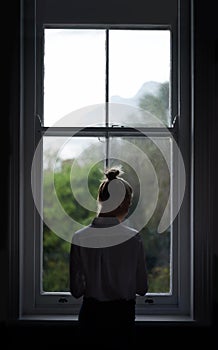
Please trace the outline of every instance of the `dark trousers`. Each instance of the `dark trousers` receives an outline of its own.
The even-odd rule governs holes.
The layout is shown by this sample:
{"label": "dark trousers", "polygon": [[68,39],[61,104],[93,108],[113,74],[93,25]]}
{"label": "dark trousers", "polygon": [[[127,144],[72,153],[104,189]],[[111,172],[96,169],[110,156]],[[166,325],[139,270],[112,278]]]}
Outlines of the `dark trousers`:
{"label": "dark trousers", "polygon": [[101,301],[91,298],[84,298],[80,311],[79,318],[79,322],[82,338],[86,342],[90,344],[100,345],[105,348],[121,348],[119,346],[130,345],[134,333],[135,319],[135,300],[129,300]]}

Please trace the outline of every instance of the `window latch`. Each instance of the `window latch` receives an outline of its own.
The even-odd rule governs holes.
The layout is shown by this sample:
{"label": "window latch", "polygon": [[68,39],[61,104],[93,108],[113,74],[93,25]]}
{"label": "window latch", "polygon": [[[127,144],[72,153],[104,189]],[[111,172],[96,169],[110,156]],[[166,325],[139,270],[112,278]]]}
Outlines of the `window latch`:
{"label": "window latch", "polygon": [[154,300],[151,298],[146,298],[145,301],[145,303],[152,304],[154,303]]}
{"label": "window latch", "polygon": [[123,128],[125,126],[117,124],[112,124],[111,127],[113,128],[118,127]]}
{"label": "window latch", "polygon": [[59,298],[58,303],[63,303],[61,304],[65,303],[68,303],[68,299],[64,297],[60,297],[62,298]]}

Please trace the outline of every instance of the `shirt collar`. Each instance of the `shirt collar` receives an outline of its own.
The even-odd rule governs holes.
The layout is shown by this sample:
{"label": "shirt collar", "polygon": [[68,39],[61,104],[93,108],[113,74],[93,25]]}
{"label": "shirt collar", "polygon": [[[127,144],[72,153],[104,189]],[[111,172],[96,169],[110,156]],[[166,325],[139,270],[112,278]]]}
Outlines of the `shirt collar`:
{"label": "shirt collar", "polygon": [[96,217],[92,222],[91,226],[96,227],[106,227],[115,226],[120,224],[119,219],[118,221],[117,217]]}

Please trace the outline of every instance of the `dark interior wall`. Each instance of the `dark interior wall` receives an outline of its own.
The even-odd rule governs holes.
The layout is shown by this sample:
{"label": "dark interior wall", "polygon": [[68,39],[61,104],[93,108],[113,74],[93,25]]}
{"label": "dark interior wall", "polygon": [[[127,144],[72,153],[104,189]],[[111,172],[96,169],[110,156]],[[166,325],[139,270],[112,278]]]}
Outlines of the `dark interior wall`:
{"label": "dark interior wall", "polygon": [[[209,329],[191,330],[183,327],[182,332],[177,328],[178,335],[199,336],[205,342],[212,333],[216,342],[215,332],[218,327],[218,237],[216,220],[217,202],[218,195],[217,190],[218,169],[217,171],[218,148],[216,143],[217,137],[217,115],[218,71],[217,67],[218,61],[218,33],[215,6],[215,2],[211,0],[206,1],[195,0],[195,102],[196,150],[196,176],[200,175],[201,179],[196,190],[196,200],[199,220],[195,224],[196,230],[204,228],[208,233],[208,241],[204,244],[209,244],[211,264],[212,268],[210,272],[212,279],[212,302],[211,311],[213,318],[213,323]],[[2,170],[2,218],[0,248],[0,265],[1,287],[0,310],[0,319],[3,331],[8,341],[13,336],[18,339],[24,339],[27,334],[37,337],[40,331],[45,337],[47,334],[48,344],[52,344],[52,336],[55,343],[60,338],[56,335],[60,333],[66,333],[67,340],[73,330],[64,325],[41,327],[33,327],[27,324],[21,328],[7,326],[11,301],[9,297],[10,274],[9,235],[10,225],[17,219],[9,216],[9,207],[17,204],[10,202],[9,178],[10,174],[9,168],[10,160],[18,155],[17,150],[12,147],[17,142],[14,130],[18,130],[19,124],[19,103],[20,99],[19,80],[19,61],[20,57],[19,46],[19,32],[20,0],[15,0],[12,5],[10,1],[1,8],[4,18],[8,19],[9,26],[3,31],[2,44],[2,49],[3,100],[3,112],[1,120],[3,124],[2,158],[4,166]],[[133,2],[129,1],[113,1],[109,2],[103,1],[84,1],[80,2],[81,9],[99,13],[104,10],[106,20],[112,21],[115,13],[128,22],[131,18],[131,13],[138,14],[139,22],[144,18],[142,10],[144,1],[137,0]],[[149,334],[155,340],[156,334],[167,337],[172,334],[172,328],[168,326],[162,327],[146,327],[140,326],[137,334],[143,338]],[[125,15],[125,8],[129,9]],[[185,338],[183,338],[182,343],[185,344]],[[211,336],[209,341],[213,340]]]}
{"label": "dark interior wall", "polygon": [[218,328],[218,243],[217,214],[218,205],[217,204],[218,188],[217,184],[218,176],[218,169],[217,165],[218,155],[217,135],[218,127],[218,34],[217,21],[214,1],[210,0],[208,2],[202,1],[195,1],[195,85],[195,121],[196,148],[195,155],[196,159],[195,164],[195,169],[196,177],[201,179],[198,183],[196,190],[197,215],[199,219],[195,222],[196,231],[203,228],[208,233],[205,237],[209,239],[204,241],[204,245],[209,244],[211,255],[211,260],[212,272],[211,270],[212,282],[212,316],[214,324]]}
{"label": "dark interior wall", "polygon": [[[19,69],[20,59],[20,0],[15,0],[12,5],[9,1],[1,4],[1,14],[5,20],[2,27],[1,42],[1,129],[2,133],[1,142],[1,201],[1,215],[2,219],[1,226],[0,251],[0,271],[1,281],[0,304],[0,322],[4,322],[8,320],[8,311],[10,306],[9,295],[9,282],[12,277],[9,272],[10,270],[10,263],[9,246],[10,242],[9,233],[13,221],[16,226],[16,219],[10,216],[10,208],[17,204],[9,200],[11,188],[10,186],[11,166],[11,161],[15,158],[18,163],[18,149],[13,149],[14,144],[17,143],[16,135],[15,131],[19,129],[20,85]],[[14,174],[18,179],[19,174]],[[12,187],[17,185],[12,182]]]}

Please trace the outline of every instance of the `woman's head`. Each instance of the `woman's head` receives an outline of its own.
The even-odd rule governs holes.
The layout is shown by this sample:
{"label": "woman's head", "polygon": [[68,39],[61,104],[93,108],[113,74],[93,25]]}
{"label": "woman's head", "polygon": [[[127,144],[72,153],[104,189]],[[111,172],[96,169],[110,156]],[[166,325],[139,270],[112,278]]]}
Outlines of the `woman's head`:
{"label": "woman's head", "polygon": [[131,204],[133,194],[133,190],[130,184],[125,180],[121,176],[123,173],[120,168],[116,167],[112,167],[105,171],[105,177],[101,183],[99,187],[98,194],[99,216],[106,216],[122,218],[128,213],[129,207]]}

